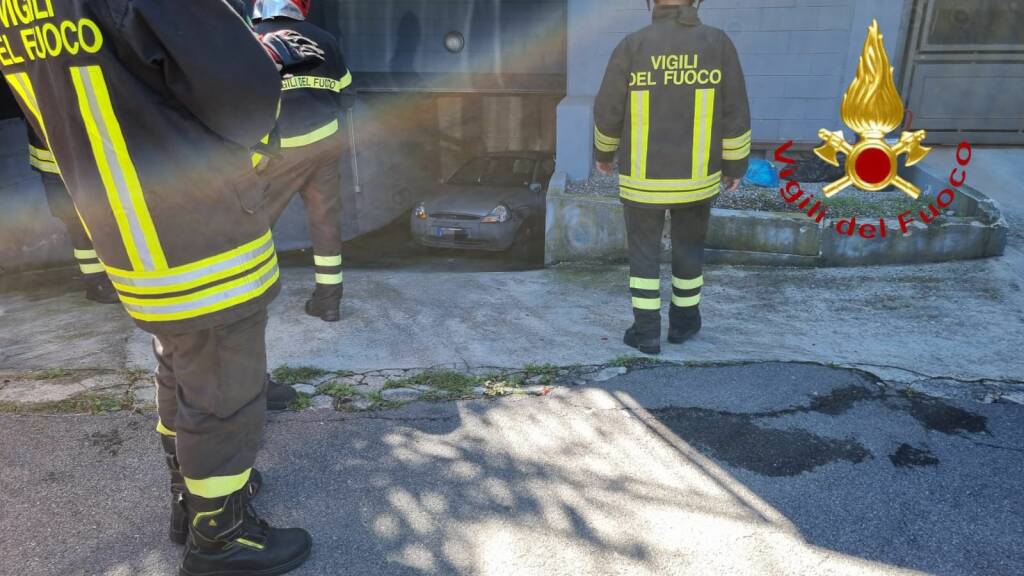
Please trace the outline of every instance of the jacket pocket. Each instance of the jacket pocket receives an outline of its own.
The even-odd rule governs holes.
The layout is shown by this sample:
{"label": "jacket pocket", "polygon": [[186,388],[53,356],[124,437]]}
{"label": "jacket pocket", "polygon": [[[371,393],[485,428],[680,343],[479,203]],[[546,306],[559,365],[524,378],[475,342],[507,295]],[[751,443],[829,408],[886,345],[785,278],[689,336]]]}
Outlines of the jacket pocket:
{"label": "jacket pocket", "polygon": [[241,208],[246,213],[251,214],[255,214],[263,207],[267,200],[268,182],[263,178],[256,174],[252,174],[234,183],[233,187]]}

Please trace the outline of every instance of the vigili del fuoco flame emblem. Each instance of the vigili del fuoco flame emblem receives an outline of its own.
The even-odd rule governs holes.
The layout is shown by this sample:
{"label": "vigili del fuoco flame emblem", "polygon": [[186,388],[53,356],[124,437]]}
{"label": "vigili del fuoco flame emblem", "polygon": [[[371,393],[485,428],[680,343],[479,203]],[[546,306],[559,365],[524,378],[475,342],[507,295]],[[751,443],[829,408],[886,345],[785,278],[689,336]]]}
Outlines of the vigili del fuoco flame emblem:
{"label": "vigili del fuoco flame emblem", "polygon": [[921,145],[927,136],[926,131],[903,132],[897,146],[890,146],[884,138],[901,124],[904,114],[904,107],[895,85],[893,71],[885,50],[883,38],[876,19],[871,25],[858,66],[857,74],[844,97],[841,110],[842,120],[860,136],[860,140],[852,146],[848,143],[842,130],[833,132],[823,129],[818,132],[824,144],[814,151],[823,160],[834,166],[839,166],[838,155],[841,151],[847,156],[845,177],[826,186],[823,191],[826,197],[830,197],[851,185],[866,191],[879,191],[893,185],[914,199],[920,197],[920,189],[897,174],[898,156],[907,153],[906,165],[911,166],[923,160],[932,150]]}

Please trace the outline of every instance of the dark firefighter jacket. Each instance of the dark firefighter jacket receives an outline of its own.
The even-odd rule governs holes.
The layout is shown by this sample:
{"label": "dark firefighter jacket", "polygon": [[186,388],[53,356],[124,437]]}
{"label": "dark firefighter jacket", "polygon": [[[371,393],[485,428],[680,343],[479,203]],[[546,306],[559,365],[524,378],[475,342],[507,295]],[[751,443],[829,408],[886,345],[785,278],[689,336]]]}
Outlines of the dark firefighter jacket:
{"label": "dark firefighter jacket", "polygon": [[352,77],[340,52],[337,41],[331,34],[308,22],[284,18],[277,18],[256,23],[257,32],[264,34],[281,30],[293,30],[316,42],[324,52],[325,60],[317,64],[291,70],[283,79],[281,109],[278,125],[282,148],[294,148],[311,144],[327,138],[339,130],[338,112],[342,106],[343,92],[352,85]]}
{"label": "dark firefighter jacket", "polygon": [[265,188],[253,171],[249,149],[273,128],[280,96],[280,78],[273,63],[241,18],[222,0],[48,0],[44,2],[0,2],[0,67],[34,130],[43,136],[126,310],[144,329],[154,332],[188,332],[226,322],[255,312],[277,293],[279,271],[266,218],[259,211]]}
{"label": "dark firefighter jacket", "polygon": [[619,152],[620,196],[626,204],[671,208],[707,200],[719,194],[722,176],[741,177],[746,172],[751,140],[749,107],[744,78],[735,47],[724,31],[701,24],[693,7],[655,7],[653,24],[625,38],[613,53],[594,107],[596,159],[610,163]]}

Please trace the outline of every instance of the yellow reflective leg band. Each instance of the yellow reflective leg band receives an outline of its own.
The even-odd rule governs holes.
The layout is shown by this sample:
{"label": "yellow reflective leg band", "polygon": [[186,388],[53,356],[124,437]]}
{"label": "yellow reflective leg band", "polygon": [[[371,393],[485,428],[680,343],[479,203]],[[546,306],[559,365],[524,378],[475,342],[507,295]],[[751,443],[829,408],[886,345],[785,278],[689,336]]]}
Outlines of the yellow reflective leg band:
{"label": "yellow reflective leg band", "polygon": [[673,276],[673,287],[682,290],[690,290],[702,287],[704,284],[704,279],[702,275],[694,279],[683,279]]}
{"label": "yellow reflective leg band", "polygon": [[89,259],[94,259],[99,258],[95,250],[84,250],[74,249],[73,251],[76,259],[84,260]]}
{"label": "yellow reflective leg band", "polygon": [[630,277],[630,289],[651,290],[660,290],[660,279],[656,278],[652,279],[637,277]]}
{"label": "yellow reflective leg band", "polygon": [[185,481],[186,487],[189,493],[200,497],[209,499],[223,497],[238,491],[245,487],[249,480],[251,467],[239,474],[228,476],[211,477],[203,479],[194,479],[185,477]]}
{"label": "yellow reflective leg band", "polygon": [[661,310],[661,298],[641,298],[633,297],[632,302],[633,308],[641,310]]}
{"label": "yellow reflective leg band", "polygon": [[324,256],[314,255],[314,264],[317,266],[322,266],[326,267],[333,266],[340,266],[342,263],[342,255],[328,256]]}
{"label": "yellow reflective leg band", "polygon": [[649,111],[650,95],[649,91],[635,91],[630,94],[631,110],[631,154],[632,158],[630,175],[634,178],[646,178],[649,131]]}
{"label": "yellow reflective leg band", "polygon": [[692,178],[701,178],[708,175],[715,100],[715,88],[701,89],[696,91],[693,130],[692,165]]}
{"label": "yellow reflective leg band", "polygon": [[696,306],[700,303],[701,299],[701,295],[698,295],[690,297],[681,297],[673,296],[672,300],[672,304],[677,307],[681,307],[683,308]]}
{"label": "yellow reflective leg band", "polygon": [[165,426],[162,421],[158,419],[158,422],[156,427],[156,431],[160,434],[164,436],[171,437],[176,437],[176,433]]}
{"label": "yellow reflective leg band", "polygon": [[80,269],[83,274],[93,274],[102,273],[106,270],[102,264],[95,263],[90,264],[80,264]]}
{"label": "yellow reflective leg band", "polygon": [[315,276],[315,280],[317,284],[326,285],[339,285],[343,283],[343,273],[331,274],[323,274],[317,273]]}

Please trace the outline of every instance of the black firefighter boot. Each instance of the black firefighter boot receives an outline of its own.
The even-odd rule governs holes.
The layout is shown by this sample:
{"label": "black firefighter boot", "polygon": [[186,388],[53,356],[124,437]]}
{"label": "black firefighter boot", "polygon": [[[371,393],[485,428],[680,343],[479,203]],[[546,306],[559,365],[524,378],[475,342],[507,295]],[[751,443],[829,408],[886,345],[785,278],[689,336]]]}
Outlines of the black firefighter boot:
{"label": "black firefighter boot", "polygon": [[274,576],[286,573],[300,566],[310,555],[313,540],[304,529],[279,529],[271,527],[257,516],[249,501],[248,492],[244,489],[224,497],[208,499],[186,493],[190,535],[179,572],[180,576],[240,576],[245,575]]}
{"label": "black firefighter boot", "polygon": [[660,311],[634,310],[635,320],[634,325],[626,331],[623,340],[626,345],[637,349],[647,355],[657,355],[661,353],[661,320]]}
{"label": "black firefighter boot", "polygon": [[670,328],[668,336],[668,342],[675,344],[681,344],[692,338],[701,330],[702,324],[700,312],[698,307],[682,308],[678,308],[673,306],[670,310]]}
{"label": "black firefighter boot", "polygon": [[331,323],[340,321],[340,304],[343,292],[343,285],[331,285],[317,284],[314,292],[312,296],[305,304],[305,312],[309,315]]}
{"label": "black firefighter boot", "polygon": [[88,274],[84,276],[85,292],[86,299],[99,303],[112,304],[120,303],[120,299],[109,278],[105,273],[98,273],[94,274]]}
{"label": "black firefighter boot", "polygon": [[[188,520],[184,497],[186,490],[183,478],[176,455],[175,438],[161,435],[161,441],[171,478],[170,488],[171,494],[170,520],[169,535],[171,541],[182,546],[186,542],[188,533]],[[249,494],[249,498],[255,498],[260,489],[262,481],[261,474],[253,468],[250,475],[249,482],[246,488]]]}
{"label": "black firefighter boot", "polygon": [[287,409],[292,401],[296,398],[298,394],[291,386],[280,384],[273,380],[268,373],[266,376],[266,384],[267,392],[266,396],[267,402],[267,409],[277,411]]}

